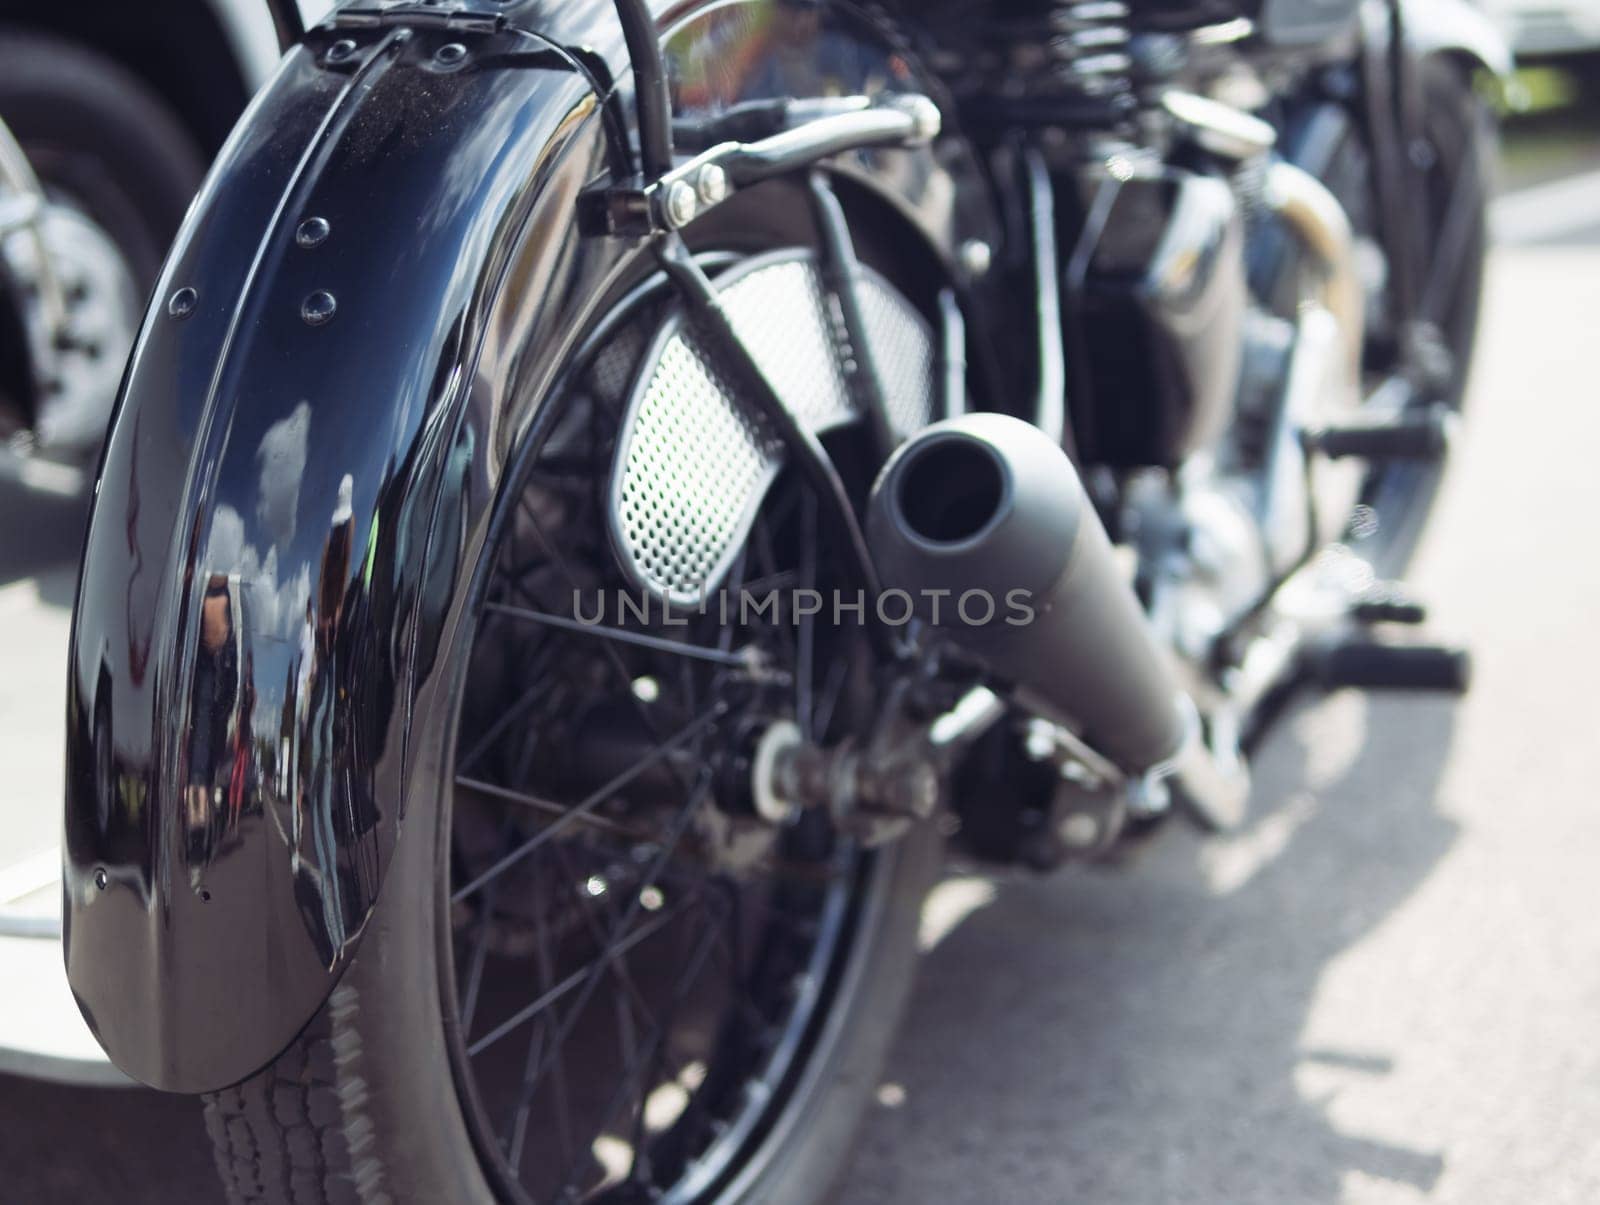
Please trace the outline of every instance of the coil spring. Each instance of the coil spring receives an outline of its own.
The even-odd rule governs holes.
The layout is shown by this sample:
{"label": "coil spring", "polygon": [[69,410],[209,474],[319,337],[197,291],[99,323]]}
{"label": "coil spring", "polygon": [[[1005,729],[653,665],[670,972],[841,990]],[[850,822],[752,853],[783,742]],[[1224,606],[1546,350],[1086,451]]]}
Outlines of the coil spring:
{"label": "coil spring", "polygon": [[1236,168],[1232,174],[1233,185],[1247,229],[1254,229],[1270,220],[1271,210],[1267,198],[1267,176],[1269,161],[1268,156],[1256,156],[1246,160]]}
{"label": "coil spring", "polygon": [[997,125],[1028,126],[1051,125],[1108,129],[1124,121],[1135,107],[1129,5],[1125,0],[990,0],[975,11],[965,3],[939,5],[948,21],[933,20],[942,47],[935,61],[954,89]]}
{"label": "coil spring", "polygon": [[1050,33],[1046,44],[1050,58],[1050,70],[1057,82],[1091,96],[1102,96],[1129,91],[1132,63],[1130,54],[1129,7],[1120,0],[1059,0],[1051,4],[1047,19]]}

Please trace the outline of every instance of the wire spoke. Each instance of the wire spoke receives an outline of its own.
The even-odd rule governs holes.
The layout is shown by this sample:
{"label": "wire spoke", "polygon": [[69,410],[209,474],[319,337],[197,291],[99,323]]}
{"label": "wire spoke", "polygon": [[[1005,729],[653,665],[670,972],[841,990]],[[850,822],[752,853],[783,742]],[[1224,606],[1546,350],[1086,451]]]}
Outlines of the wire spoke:
{"label": "wire spoke", "polygon": [[831,664],[821,692],[821,701],[815,712],[813,732],[820,737],[827,734],[847,679],[847,662],[841,658]]}
{"label": "wire spoke", "polygon": [[[713,924],[710,931],[713,940],[703,939],[675,984],[669,998],[666,1016],[662,1022],[652,1024],[650,1033],[643,1043],[634,1044],[618,1084],[600,1114],[600,1119],[595,1128],[602,1132],[608,1130],[618,1110],[627,1102],[638,1079],[661,1065],[661,1057],[676,1012],[697,980],[711,951],[715,948],[717,929]],[[633,1179],[637,1170],[645,1100],[641,1092],[631,1142],[634,1159],[629,1178]],[[561,1183],[570,1183],[572,1169],[569,1168]]]}
{"label": "wire spoke", "polygon": [[[576,592],[581,591],[582,584],[558,546],[550,538],[538,516],[524,505],[522,509],[528,518],[554,566],[565,579],[569,588]],[[613,645],[605,646],[605,654],[624,685],[631,683],[632,676]],[[529,597],[520,578],[513,583],[513,588],[524,597]],[[555,616],[561,623],[550,625],[559,628],[577,621]],[[497,604],[489,603],[487,609],[493,609]],[[534,609],[535,614],[545,614]]]}
{"label": "wire spoke", "polygon": [[[511,1167],[518,1168],[521,1164],[532,1103],[531,1097],[527,1102],[519,1102],[513,1113],[509,1136],[503,1142]],[[565,1102],[565,1066],[559,1061],[553,1072],[555,1095],[562,1101],[557,1121],[557,1135],[563,1158],[570,1158],[573,1147],[570,1118]],[[527,1052],[524,1059],[524,1077],[536,1066],[543,1052],[546,1025],[541,1021],[532,1028]]]}
{"label": "wire spoke", "polygon": [[[860,881],[822,827],[773,833],[736,806],[746,739],[771,717],[789,717],[815,738],[853,701],[855,643],[836,644],[824,624],[782,599],[777,612],[719,611],[602,615],[586,622],[574,598],[603,597],[625,584],[604,526],[620,421],[609,376],[594,375],[531,423],[514,498],[491,553],[495,569],[473,652],[484,694],[466,715],[452,773],[461,811],[449,899],[457,911],[457,1062],[489,1122],[478,1137],[534,1198],[573,1202],[610,1189],[652,1196],[698,1160],[721,1175],[783,1084],[795,1082],[823,994],[791,990],[796,967],[830,967],[850,929],[830,920]],[[763,502],[721,588],[748,593],[817,589],[840,569],[835,551],[818,544],[824,504],[790,473]],[[671,1085],[676,1104],[663,1114],[653,1092]],[[769,1092],[729,1095],[745,1081]],[[635,361],[651,346],[642,328]],[[594,1144],[603,1135],[623,1153]]]}
{"label": "wire spoke", "polygon": [[[709,795],[711,777],[705,775],[675,820],[646,877],[652,880],[670,858],[698,808]],[[553,1041],[558,1048],[566,1039],[603,975],[606,963],[604,956],[590,967],[574,974],[585,976],[578,996],[557,1031]],[[614,950],[620,945],[629,950],[645,939],[637,934],[654,933],[681,914],[686,905],[660,913],[657,923],[644,925],[624,944],[617,941],[620,933],[633,923],[643,904],[637,897],[631,902],[613,931],[608,947]],[[539,1011],[531,1004],[498,1028],[507,1032]],[[544,1069],[542,1061],[533,1077],[524,1083],[521,1098],[531,1098]],[[489,1043],[482,1040],[469,1049],[469,1054],[475,1054]]]}
{"label": "wire spoke", "polygon": [[[602,645],[606,659],[618,677],[633,711],[652,735],[660,736],[655,718],[631,690],[633,676],[620,654],[616,641],[606,641]],[[574,591],[581,589],[580,581],[556,543],[552,541],[536,515],[525,509],[527,515],[544,547],[548,550],[555,565]],[[674,766],[669,766],[670,770],[686,788],[690,781]],[[514,587],[526,596],[518,582]],[[567,623],[575,622],[556,616]],[[595,505],[601,504],[597,497]]]}
{"label": "wire spoke", "polygon": [[[648,1003],[628,969],[625,954],[614,958],[609,952],[603,956],[613,959],[612,972],[624,991],[638,1006],[642,1015],[647,1023],[654,1026],[655,1022]],[[598,948],[605,950],[605,932],[590,911],[584,910],[582,914],[587,927]],[[554,855],[561,864],[565,880],[578,882],[580,878],[558,842],[553,848]],[[610,903],[611,895],[608,891],[606,896],[608,916],[615,917],[615,907]]]}
{"label": "wire spoke", "polygon": [[[575,805],[562,811],[556,819],[452,894],[452,903],[464,899],[556,836],[591,816],[593,809],[653,766],[662,762],[673,752],[686,745],[715,723],[726,712],[726,704],[718,703],[697,719],[686,725],[647,756]],[[519,802],[529,802],[543,810],[548,802],[502,788],[493,788],[491,793],[507,793]]]}
{"label": "wire spoke", "polygon": [[[541,992],[548,992],[554,978],[553,961],[549,947],[548,912],[542,893],[535,896],[535,921],[537,936],[537,952],[538,986]],[[572,1149],[571,1120],[565,1092],[565,1056],[559,1054],[553,1069],[553,1085],[558,1102],[557,1137],[563,1158],[569,1158]],[[531,1096],[525,1101],[519,1102],[513,1116],[509,1153],[513,1167],[520,1167],[522,1151],[532,1100]],[[548,1023],[541,1019],[529,1037],[529,1046],[524,1059],[523,1082],[542,1059]]]}
{"label": "wire spoke", "polygon": [[751,665],[750,659],[742,654],[694,645],[627,629],[586,623],[580,620],[504,603],[492,602],[485,605],[486,610],[530,622],[649,649],[654,651],[748,669]]}
{"label": "wire spoke", "polygon": [[[592,980],[595,967],[586,965],[565,977],[530,1003],[501,1022],[467,1047],[468,1056],[476,1056],[537,1015]],[[684,905],[656,915],[649,921],[625,936],[613,935],[613,952],[622,952],[637,946],[678,918],[688,906]],[[586,993],[569,1011],[567,1021],[559,1028],[562,1039],[587,1000]],[[597,963],[603,967],[603,956]]]}
{"label": "wire spoke", "polygon": [[601,830],[627,836],[636,835],[629,828],[603,816],[586,813],[574,814],[582,805],[564,804],[459,774],[455,785],[464,789],[483,793],[559,819],[583,823]]}
{"label": "wire spoke", "polygon": [[[494,907],[498,890],[498,883],[490,883],[481,902],[481,911],[477,921],[473,952],[468,971],[466,988],[461,1005],[461,1025],[463,1033],[470,1033],[478,1002],[488,953],[488,939],[493,921]],[[503,848],[513,829],[511,820],[508,816],[502,824],[497,848]]]}
{"label": "wire spoke", "polygon": [[[532,665],[527,676],[534,682],[499,717],[482,735],[478,736],[471,748],[457,759],[457,775],[465,775],[485,756],[495,743],[516,721],[524,716],[542,699],[548,696],[549,686],[543,679],[543,664]],[[549,660],[542,649],[535,656],[536,664]]]}
{"label": "wire spoke", "polygon": [[[795,675],[796,696],[795,700],[796,716],[801,731],[808,737],[814,737],[812,692],[815,642],[814,615],[808,611],[802,618],[797,640],[797,669]],[[815,592],[817,565],[817,517],[815,495],[806,490],[802,497],[801,577],[806,590]]]}
{"label": "wire spoke", "polygon": [[[717,943],[718,928],[713,924],[687,963],[684,971],[672,989],[664,1019],[651,1036],[649,1049],[636,1052],[625,1071],[623,1080],[603,1116],[601,1128],[606,1129],[636,1076],[635,1066],[643,1062],[645,1077],[656,1073],[666,1065],[666,1047],[671,1035],[671,1028],[681,1006],[698,980]],[[640,1155],[646,1118],[645,1107],[648,1097],[642,1091],[630,1138],[633,1160],[628,1179],[638,1179],[641,1170]]]}

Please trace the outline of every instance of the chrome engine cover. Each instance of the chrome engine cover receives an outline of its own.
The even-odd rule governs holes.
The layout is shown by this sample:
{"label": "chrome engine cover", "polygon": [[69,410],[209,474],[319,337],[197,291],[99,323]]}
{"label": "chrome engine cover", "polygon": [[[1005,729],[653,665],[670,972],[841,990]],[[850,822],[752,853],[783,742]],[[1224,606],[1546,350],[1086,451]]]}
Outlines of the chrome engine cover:
{"label": "chrome engine cover", "polygon": [[[663,319],[636,371],[618,439],[611,484],[610,529],[618,560],[637,584],[673,605],[694,606],[725,578],[768,489],[784,464],[784,450],[739,402],[687,324],[681,307],[674,306]],[[848,377],[858,369],[812,251],[792,248],[747,260],[717,278],[716,285],[732,325],[780,399],[814,433],[831,430],[861,418]],[[935,340],[927,319],[881,275],[863,265],[860,301],[869,347],[895,434],[901,438],[930,423],[934,413]]]}

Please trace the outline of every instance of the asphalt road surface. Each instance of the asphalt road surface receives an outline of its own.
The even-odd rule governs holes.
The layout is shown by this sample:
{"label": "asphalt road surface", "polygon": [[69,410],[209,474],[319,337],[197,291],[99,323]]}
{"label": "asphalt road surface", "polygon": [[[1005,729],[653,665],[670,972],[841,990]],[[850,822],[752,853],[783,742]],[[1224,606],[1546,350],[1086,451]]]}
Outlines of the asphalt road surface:
{"label": "asphalt road surface", "polygon": [[[1173,825],[1126,868],[995,882],[958,878],[938,890],[918,993],[843,1190],[843,1205],[947,1203],[1314,1205],[1324,1202],[1586,1203],[1600,1200],[1600,825],[1595,746],[1600,742],[1600,391],[1600,224],[1570,218],[1556,235],[1502,248],[1494,258],[1469,430],[1416,576],[1442,635],[1469,640],[1477,654],[1477,685],[1467,701],[1343,693],[1299,706],[1259,754],[1254,819],[1241,835],[1204,841]],[[72,1089],[0,1077],[0,1202],[205,1202],[216,1198],[196,1102],[141,1092]],[[1594,215],[1600,215],[1600,180],[1591,180]]]}
{"label": "asphalt road surface", "polygon": [[[1595,755],[1600,731],[1600,480],[1594,453],[1600,434],[1596,315],[1600,313],[1600,232],[1594,222],[1559,239],[1501,249],[1492,268],[1468,433],[1413,581],[1434,605],[1434,628],[1473,646],[1478,676],[1467,700],[1341,693],[1300,707],[1260,752],[1252,823],[1240,836],[1202,841],[1176,828],[1127,870],[1008,883],[949,932],[926,959],[912,1011],[842,1197],[845,1205],[893,1203],[1308,1205],[1325,1202],[1591,1203],[1600,1199],[1600,804]],[[1600,180],[1591,179],[1591,214],[1600,218]],[[979,883],[964,891],[966,907],[985,899]]]}

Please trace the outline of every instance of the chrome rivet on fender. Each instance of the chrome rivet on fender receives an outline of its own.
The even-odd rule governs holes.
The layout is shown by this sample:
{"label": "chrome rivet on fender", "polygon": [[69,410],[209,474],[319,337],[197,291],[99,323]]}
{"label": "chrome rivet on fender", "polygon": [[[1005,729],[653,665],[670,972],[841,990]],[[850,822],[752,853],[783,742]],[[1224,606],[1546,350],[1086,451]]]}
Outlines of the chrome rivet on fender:
{"label": "chrome rivet on fender", "polygon": [[327,220],[319,216],[312,216],[302,221],[296,231],[296,244],[302,248],[309,249],[316,247],[326,240],[330,232],[331,228]]}
{"label": "chrome rivet on fender", "polygon": [[729,192],[727,174],[718,164],[707,164],[699,171],[696,183],[696,187],[699,200],[707,206],[714,206],[725,200]]}
{"label": "chrome rivet on fender", "polygon": [[992,265],[992,248],[987,242],[977,239],[971,239],[962,243],[959,250],[960,262],[968,274],[975,278],[986,275]]}
{"label": "chrome rivet on fender", "polygon": [[434,57],[436,62],[445,66],[454,66],[463,62],[467,55],[466,47],[459,43],[449,43],[440,47],[435,53]]}
{"label": "chrome rivet on fender", "polygon": [[301,306],[301,317],[308,325],[317,326],[325,324],[333,318],[337,308],[336,298],[329,292],[321,289],[307,296]]}
{"label": "chrome rivet on fender", "polygon": [[676,180],[669,186],[665,200],[666,215],[674,228],[680,228],[690,223],[696,215],[698,208],[696,192],[686,181]]}
{"label": "chrome rivet on fender", "polygon": [[95,870],[93,876],[93,880],[95,887],[99,890],[105,890],[108,885],[108,874],[104,868],[100,867]]}
{"label": "chrome rivet on fender", "polygon": [[342,39],[333,43],[326,52],[325,58],[327,62],[332,63],[342,62],[354,55],[358,47],[355,41],[348,39]]}
{"label": "chrome rivet on fender", "polygon": [[196,307],[198,296],[197,290],[192,287],[183,287],[174,292],[168,302],[168,312],[173,318],[184,319],[191,315]]}

